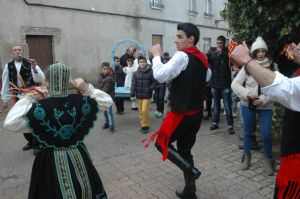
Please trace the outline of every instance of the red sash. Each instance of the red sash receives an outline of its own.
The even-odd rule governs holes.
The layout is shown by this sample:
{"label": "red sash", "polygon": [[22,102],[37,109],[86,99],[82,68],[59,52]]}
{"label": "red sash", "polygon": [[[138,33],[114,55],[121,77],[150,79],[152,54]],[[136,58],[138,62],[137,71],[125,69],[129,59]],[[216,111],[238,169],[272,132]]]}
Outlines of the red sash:
{"label": "red sash", "polygon": [[150,143],[156,139],[156,143],[161,147],[162,151],[162,159],[163,161],[167,159],[168,155],[168,148],[171,136],[182,121],[183,120],[185,116],[190,116],[194,115],[200,111],[201,110],[196,110],[192,111],[184,112],[177,113],[179,112],[169,112],[165,118],[163,122],[163,123],[158,131],[149,137],[141,141],[144,143],[146,149],[148,147]]}

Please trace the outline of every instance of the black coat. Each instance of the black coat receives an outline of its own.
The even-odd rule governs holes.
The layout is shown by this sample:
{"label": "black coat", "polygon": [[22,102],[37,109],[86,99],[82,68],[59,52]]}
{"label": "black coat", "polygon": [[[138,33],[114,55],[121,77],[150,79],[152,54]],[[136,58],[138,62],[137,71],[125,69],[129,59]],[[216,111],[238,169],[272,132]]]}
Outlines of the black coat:
{"label": "black coat", "polygon": [[231,84],[231,72],[229,64],[229,59],[227,51],[228,50],[224,47],[222,52],[219,56],[216,51],[211,52],[208,56],[208,60],[210,65],[210,67],[212,74],[210,82],[211,87],[214,88],[230,88]]}
{"label": "black coat", "polygon": [[133,75],[131,89],[131,97],[135,97],[139,99],[150,99],[152,96],[153,89],[155,88],[155,83],[152,70],[149,65],[145,70],[141,70],[139,67],[138,69]]}
{"label": "black coat", "polygon": [[115,70],[116,82],[118,87],[123,87],[124,85],[126,74],[125,72],[124,74],[123,67],[124,66],[118,65],[120,66],[115,66]]}
{"label": "black coat", "polygon": [[120,64],[123,66],[127,66],[127,59],[131,59],[134,60],[135,59],[133,55],[129,55],[125,53],[126,54],[123,54],[120,58]]}

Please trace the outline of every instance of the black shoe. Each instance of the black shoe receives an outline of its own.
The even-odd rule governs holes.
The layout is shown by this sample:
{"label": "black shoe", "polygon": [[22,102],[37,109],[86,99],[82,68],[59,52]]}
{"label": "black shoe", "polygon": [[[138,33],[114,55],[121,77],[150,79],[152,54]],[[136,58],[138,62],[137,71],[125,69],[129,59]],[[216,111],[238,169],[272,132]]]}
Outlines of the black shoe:
{"label": "black shoe", "polygon": [[31,143],[28,142],[23,148],[24,151],[31,149],[33,147]]}
{"label": "black shoe", "polygon": [[197,199],[197,197],[195,193],[185,193],[182,191],[178,190],[175,192],[177,197],[181,199]]}
{"label": "black shoe", "polygon": [[130,108],[133,110],[138,110],[138,108]]}
{"label": "black shoe", "polygon": [[142,127],[140,131],[142,134],[145,134],[149,132],[149,127]]}
{"label": "black shoe", "polygon": [[108,129],[109,127],[109,125],[108,124],[104,124],[102,127],[102,129]]}
{"label": "black shoe", "polygon": [[114,129],[115,128],[110,128],[109,131],[111,134],[115,132]]}
{"label": "black shoe", "polygon": [[213,124],[210,126],[210,130],[214,130],[219,128],[217,124]]}
{"label": "black shoe", "polygon": [[236,132],[234,131],[233,127],[229,127],[228,129],[228,133],[232,135],[233,134]]}

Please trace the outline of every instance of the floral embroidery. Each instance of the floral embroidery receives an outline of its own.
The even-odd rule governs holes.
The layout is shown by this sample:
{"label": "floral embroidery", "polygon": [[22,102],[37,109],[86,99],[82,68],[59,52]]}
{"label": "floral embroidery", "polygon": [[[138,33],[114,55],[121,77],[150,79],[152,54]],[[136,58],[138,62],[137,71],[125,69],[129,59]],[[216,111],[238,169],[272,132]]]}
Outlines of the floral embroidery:
{"label": "floral embroidery", "polygon": [[[59,135],[62,139],[70,139],[79,127],[82,127],[83,122],[87,120],[86,119],[88,115],[91,111],[91,106],[87,101],[87,96],[83,96],[83,99],[85,102],[81,109],[83,116],[80,120],[78,124],[75,126],[77,111],[75,107],[73,107],[66,111],[72,119],[74,121],[70,124],[61,125],[60,121],[61,117],[65,114],[65,112],[61,110],[54,109],[53,112],[54,117],[59,125],[58,127],[50,124],[50,120],[45,121],[46,113],[41,104],[37,102],[36,103],[36,107],[34,111],[34,116],[36,119],[41,121],[40,125],[43,126],[47,127],[46,131],[49,132],[54,132],[53,136],[56,137]],[[69,104],[64,104],[64,106],[67,110],[68,105]]]}

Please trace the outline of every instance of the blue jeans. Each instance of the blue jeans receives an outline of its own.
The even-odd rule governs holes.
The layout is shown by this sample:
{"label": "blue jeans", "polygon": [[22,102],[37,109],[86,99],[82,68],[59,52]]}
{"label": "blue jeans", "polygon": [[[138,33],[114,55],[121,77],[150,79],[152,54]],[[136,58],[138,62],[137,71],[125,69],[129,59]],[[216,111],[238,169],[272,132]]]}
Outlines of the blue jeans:
{"label": "blue jeans", "polygon": [[164,111],[164,100],[166,88],[165,86],[160,86],[156,88],[155,91],[155,100],[157,107],[157,111],[163,113]]}
{"label": "blue jeans", "polygon": [[255,131],[256,123],[256,115],[258,114],[260,125],[260,130],[262,135],[264,152],[265,157],[271,159],[272,157],[272,140],[271,136],[272,118],[272,109],[257,109],[256,111],[252,110],[246,106],[242,105],[241,106],[241,111],[244,122],[244,139],[243,137],[244,145],[244,152],[247,156],[251,154],[251,145],[252,135]]}
{"label": "blue jeans", "polygon": [[114,128],[114,119],[113,115],[112,106],[111,106],[105,111],[104,112],[105,120],[105,124],[108,124],[109,126],[109,128]]}
{"label": "blue jeans", "polygon": [[220,120],[220,115],[221,104],[220,102],[222,97],[223,100],[224,108],[226,112],[227,123],[228,127],[233,127],[233,120],[231,103],[231,89],[229,88],[222,88],[224,89],[218,88],[212,88],[212,94],[214,102],[213,111],[213,118],[212,120],[214,124],[218,125]]}

